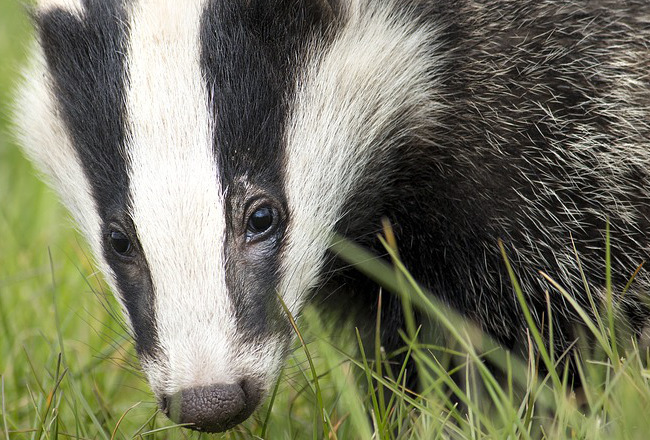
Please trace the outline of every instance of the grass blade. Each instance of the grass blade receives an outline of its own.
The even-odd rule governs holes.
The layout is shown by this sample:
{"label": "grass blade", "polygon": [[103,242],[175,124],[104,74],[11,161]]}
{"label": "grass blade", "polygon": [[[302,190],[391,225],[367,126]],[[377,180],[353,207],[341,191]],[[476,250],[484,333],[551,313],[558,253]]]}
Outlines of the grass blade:
{"label": "grass blade", "polygon": [[313,360],[300,331],[292,315],[281,296],[277,294],[277,297],[290,323],[300,342],[308,361],[312,375],[316,395],[318,404],[318,408],[320,417],[320,421],[323,425],[323,429],[325,438],[330,438],[330,434],[333,434],[335,438],[337,436],[330,430],[328,414],[324,407],[322,394]]}

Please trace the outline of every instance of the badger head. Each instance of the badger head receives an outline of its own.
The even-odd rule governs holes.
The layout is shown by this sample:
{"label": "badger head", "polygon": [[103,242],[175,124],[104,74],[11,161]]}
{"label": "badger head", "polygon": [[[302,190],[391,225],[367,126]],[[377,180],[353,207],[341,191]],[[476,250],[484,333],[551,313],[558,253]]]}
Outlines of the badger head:
{"label": "badger head", "polygon": [[426,44],[430,31],[395,12],[389,3],[372,7],[360,1],[334,7],[323,1],[280,0],[276,1],[160,0],[41,0],[34,13],[38,41],[17,102],[17,122],[22,144],[74,216],[125,313],[143,369],[156,396],[172,419],[206,431],[223,431],[246,419],[275,381],[292,334],[279,300],[296,316],[321,279],[330,236],[355,190],[364,184],[364,169],[394,145],[386,133],[408,133],[408,123],[417,128],[429,117],[432,56]]}

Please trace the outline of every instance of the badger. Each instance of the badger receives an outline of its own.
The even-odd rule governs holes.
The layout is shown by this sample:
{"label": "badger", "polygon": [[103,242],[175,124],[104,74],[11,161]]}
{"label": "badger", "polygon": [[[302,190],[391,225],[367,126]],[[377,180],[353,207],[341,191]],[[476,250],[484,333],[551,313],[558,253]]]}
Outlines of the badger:
{"label": "badger", "polygon": [[[605,230],[610,227],[612,284],[618,292],[650,252],[650,2],[641,0],[186,0],[40,0],[32,12],[37,36],[16,103],[16,122],[22,147],[68,207],[127,318],[141,366],[161,406],[173,420],[203,431],[224,431],[250,417],[277,378],[293,336],[281,303],[296,317],[311,302],[328,310],[343,303],[340,314],[353,322],[364,321],[377,312],[377,285],[340,261],[330,248],[336,233],[380,255],[385,251],[377,239],[384,217],[393,225],[402,259],[417,281],[509,348],[516,348],[527,328],[496,243],[503,240],[537,324],[551,307],[557,348],[566,349],[576,337],[577,312],[538,275],[540,270],[557,280],[583,305],[588,306],[582,273],[597,296],[606,291]],[[644,304],[650,281],[642,269],[625,296],[615,299],[634,333],[641,336],[649,318]],[[395,348],[403,321],[399,300],[392,299],[381,310],[383,345]]]}

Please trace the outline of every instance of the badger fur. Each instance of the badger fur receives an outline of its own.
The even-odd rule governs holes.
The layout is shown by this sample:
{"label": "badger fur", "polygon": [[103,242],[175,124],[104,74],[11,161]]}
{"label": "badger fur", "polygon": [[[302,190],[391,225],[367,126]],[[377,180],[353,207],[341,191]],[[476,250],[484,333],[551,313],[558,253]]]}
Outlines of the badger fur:
{"label": "badger fur", "polygon": [[[587,300],[571,242],[573,238],[591,287],[601,293],[605,284],[604,229],[611,224],[613,284],[620,289],[650,250],[650,4],[645,0],[186,0],[41,0],[34,12],[37,40],[17,103],[17,123],[26,154],[37,164],[77,221],[128,319],[143,369],[157,397],[173,419],[207,431],[225,430],[248,418],[275,380],[293,336],[276,293],[297,316],[309,300],[344,299],[354,322],[374,313],[376,286],[351,269],[345,269],[328,250],[334,231],[380,253],[377,237],[384,216],[394,225],[402,259],[421,284],[511,348],[527,328],[496,245],[499,238],[505,243],[537,322],[542,324],[548,285],[537,275],[540,269],[559,281],[584,305]],[[557,347],[564,350],[575,338],[576,312],[557,295],[550,295]],[[642,303],[650,281],[642,270],[621,308],[638,334],[648,322]],[[383,309],[384,328],[400,328],[402,319],[396,300]],[[392,347],[398,339],[388,330],[383,343]]]}

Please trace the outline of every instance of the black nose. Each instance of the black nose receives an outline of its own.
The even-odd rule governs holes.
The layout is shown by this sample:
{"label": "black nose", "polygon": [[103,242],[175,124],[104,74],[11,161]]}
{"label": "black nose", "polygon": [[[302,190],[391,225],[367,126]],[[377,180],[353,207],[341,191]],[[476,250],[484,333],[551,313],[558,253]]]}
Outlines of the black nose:
{"label": "black nose", "polygon": [[218,384],[193,388],[182,390],[170,396],[163,397],[161,404],[168,417],[176,423],[191,424],[189,428],[206,432],[222,432],[240,423],[250,416],[258,404],[260,399],[259,392],[256,392],[244,383],[240,384],[233,383],[231,384]]}

